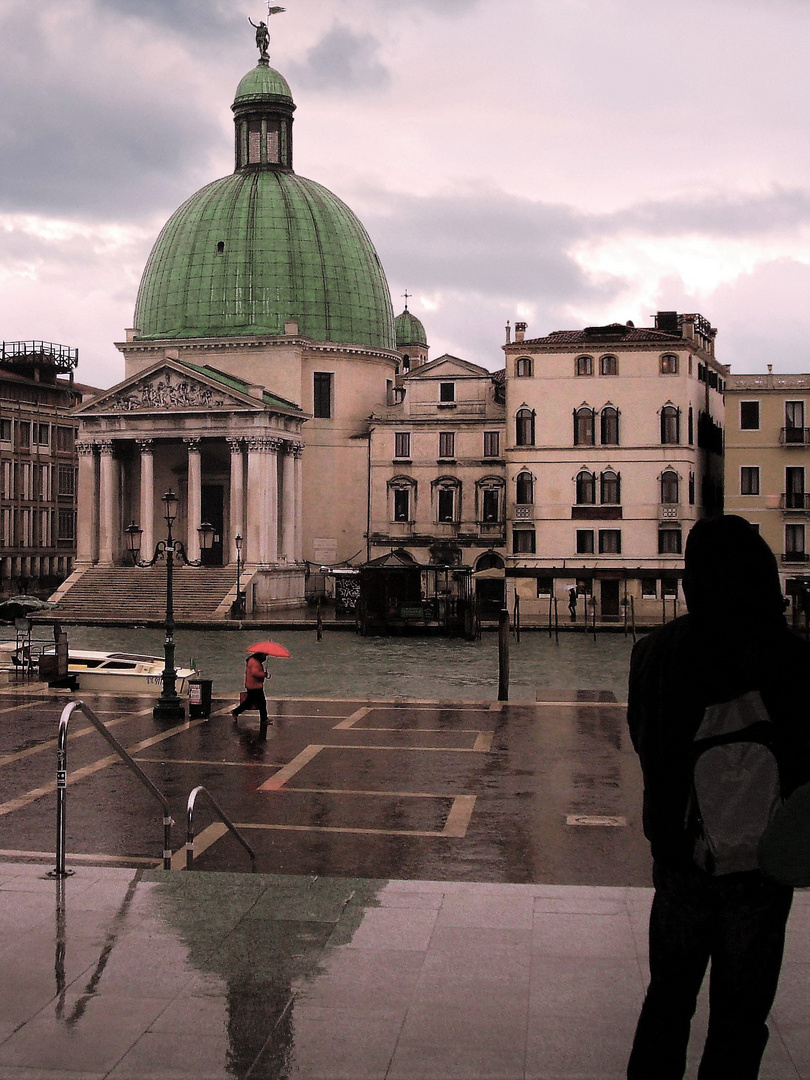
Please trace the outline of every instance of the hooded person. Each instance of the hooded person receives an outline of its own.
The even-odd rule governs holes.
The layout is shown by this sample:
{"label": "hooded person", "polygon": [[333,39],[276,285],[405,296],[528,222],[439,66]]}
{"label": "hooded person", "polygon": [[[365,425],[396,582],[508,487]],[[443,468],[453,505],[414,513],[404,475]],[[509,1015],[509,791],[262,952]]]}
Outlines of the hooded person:
{"label": "hooded person", "polygon": [[776,992],[792,892],[755,870],[712,875],[694,864],[695,835],[688,825],[693,778],[693,743],[707,708],[757,689],[773,725],[773,744],[783,796],[810,778],[810,697],[806,680],[810,671],[810,647],[788,630],[776,559],[756,529],[742,518],[731,515],[697,521],[686,540],[683,587],[688,614],[647,635],[633,648],[628,691],[628,724],[644,778],[643,827],[652,851],[655,892],[650,919],[650,983],[638,1024],[627,1072],[628,1080],[680,1080],[684,1075],[690,1027],[702,981],[711,959],[709,1028],[698,1075],[699,1080],[756,1080],[768,1037],[766,1018]]}

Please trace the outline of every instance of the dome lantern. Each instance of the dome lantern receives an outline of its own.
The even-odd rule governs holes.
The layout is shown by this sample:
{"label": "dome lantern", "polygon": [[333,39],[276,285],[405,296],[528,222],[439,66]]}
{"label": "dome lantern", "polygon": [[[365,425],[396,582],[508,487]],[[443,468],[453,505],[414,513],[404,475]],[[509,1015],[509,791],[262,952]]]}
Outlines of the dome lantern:
{"label": "dome lantern", "polygon": [[262,57],[256,67],[240,81],[232,107],[235,124],[235,168],[271,167],[292,170],[292,126],[295,107],[289,86],[283,76],[269,65],[269,61]]}

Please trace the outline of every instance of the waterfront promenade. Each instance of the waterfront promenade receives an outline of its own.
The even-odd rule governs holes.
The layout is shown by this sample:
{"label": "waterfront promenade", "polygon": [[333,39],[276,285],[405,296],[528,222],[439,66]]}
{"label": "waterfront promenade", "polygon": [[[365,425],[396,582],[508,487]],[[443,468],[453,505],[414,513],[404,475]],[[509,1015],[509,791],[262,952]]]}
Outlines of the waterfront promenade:
{"label": "waterfront promenade", "polygon": [[[55,722],[69,694],[11,687],[0,692],[0,1080],[134,1078],[373,1080],[520,1079],[620,1080],[644,988],[650,860],[639,827],[640,778],[625,731],[623,702],[616,692],[572,685],[567,695],[520,703],[276,698],[268,742],[259,742],[252,713],[234,731],[226,700],[216,699],[211,719],[158,727],[146,699],[85,698],[169,799],[175,821],[173,871],[161,870],[160,812],[78,714],[72,722],[67,773],[67,865],[75,873],[60,883],[46,877],[54,862]],[[786,964],[762,1076],[771,1080],[810,1078],[810,1031],[805,1004],[810,966],[810,902],[800,894],[791,919]],[[259,874],[250,874],[246,853],[201,808],[194,871],[184,871],[184,808],[189,789],[200,782],[210,788],[256,850]],[[695,1032],[706,1024],[702,1002]]]}

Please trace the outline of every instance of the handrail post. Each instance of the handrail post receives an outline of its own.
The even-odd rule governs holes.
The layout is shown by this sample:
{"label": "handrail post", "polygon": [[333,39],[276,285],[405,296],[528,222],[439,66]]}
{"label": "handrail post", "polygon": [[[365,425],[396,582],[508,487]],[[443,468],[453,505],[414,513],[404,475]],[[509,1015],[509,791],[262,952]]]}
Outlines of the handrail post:
{"label": "handrail post", "polygon": [[207,789],[203,785],[199,785],[190,792],[187,803],[186,869],[191,870],[194,859],[194,845],[193,816],[196,799],[199,794],[205,795],[223,822],[249,854],[251,861],[252,872],[256,873],[256,856],[254,850],[247,842],[237,828]]}
{"label": "handrail post", "polygon": [[62,878],[74,873],[65,869],[67,758],[67,745],[69,721],[73,711],[80,711],[113,748],[123,761],[136,775],[161,804],[163,811],[163,868],[171,870],[171,828],[173,822],[168,801],[155,785],[91,709],[81,699],[70,703],[63,709],[59,722],[57,745],[57,813],[56,866],[51,876]]}

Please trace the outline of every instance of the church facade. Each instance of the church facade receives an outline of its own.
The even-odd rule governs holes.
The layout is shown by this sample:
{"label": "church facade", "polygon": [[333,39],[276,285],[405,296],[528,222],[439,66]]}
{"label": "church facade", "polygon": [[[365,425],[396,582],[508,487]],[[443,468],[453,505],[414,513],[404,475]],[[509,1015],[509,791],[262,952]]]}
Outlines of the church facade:
{"label": "church facade", "polygon": [[214,545],[202,558],[211,565],[236,564],[236,536],[243,538],[241,556],[250,579],[249,606],[265,608],[302,602],[307,564],[336,564],[365,556],[367,511],[367,417],[390,395],[400,364],[389,290],[379,258],[362,224],[347,206],[324,187],[293,172],[293,99],[287,82],[263,57],[240,82],[232,108],[235,122],[235,171],[198,191],[172,215],[154,245],[138,290],[133,327],[117,346],[125,358],[125,381],[79,409],[79,512],[77,569],[127,563],[125,528],[133,521],[143,529],[144,554],[162,533],[160,496],[170,487],[181,497],[176,529],[191,559],[200,557],[197,529],[205,521],[214,526]]}

